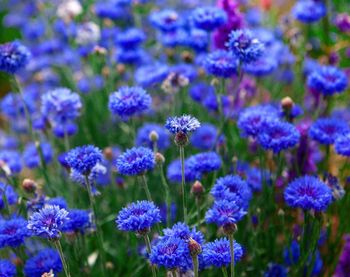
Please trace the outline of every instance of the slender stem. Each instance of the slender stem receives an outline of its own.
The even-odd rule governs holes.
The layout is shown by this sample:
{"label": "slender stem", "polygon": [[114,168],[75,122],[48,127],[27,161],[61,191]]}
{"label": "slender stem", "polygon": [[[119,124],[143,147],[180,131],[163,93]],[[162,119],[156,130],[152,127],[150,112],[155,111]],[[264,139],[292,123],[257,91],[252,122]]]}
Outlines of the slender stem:
{"label": "slender stem", "polygon": [[230,236],[229,234],[230,248],[230,253],[231,261],[230,265],[231,269],[231,275],[229,276],[234,277],[234,241],[233,234],[231,234]]}
{"label": "slender stem", "polygon": [[68,152],[70,148],[69,136],[68,135],[65,129],[64,132],[64,141],[65,151]]}
{"label": "slender stem", "polygon": [[183,208],[184,222],[187,223],[187,201],[185,183],[185,168],[184,147],[182,146],[179,147],[180,153],[181,167],[181,171],[182,179],[181,186],[182,200]]}
{"label": "slender stem", "polygon": [[224,277],[228,277],[227,269],[224,267],[220,268],[222,269],[222,272]]}
{"label": "slender stem", "polygon": [[[147,233],[144,237],[147,250],[147,252],[150,256],[151,252],[151,245],[150,240],[148,235]],[[155,277],[156,275],[155,267],[151,264],[152,276]]]}
{"label": "slender stem", "polygon": [[193,267],[194,273],[194,277],[198,277],[199,275],[198,271],[199,271],[198,255],[193,255],[192,257]]}
{"label": "slender stem", "polygon": [[6,184],[3,190],[0,190],[2,193],[2,197],[5,208],[5,212],[7,216],[10,216],[11,213],[10,212],[8,200],[6,194],[7,187],[8,185]]}
{"label": "slender stem", "polygon": [[88,175],[85,175],[85,179],[87,191],[88,191],[90,206],[91,211],[93,214],[93,222],[95,223],[96,229],[96,235],[99,249],[99,253],[101,258],[100,261],[102,273],[102,276],[106,276],[104,267],[105,263],[105,257],[103,245],[103,236],[101,228],[97,221],[97,215],[96,211],[95,200],[92,194],[92,188],[89,180]]}
{"label": "slender stem", "polygon": [[170,225],[171,217],[171,204],[169,188],[168,184],[165,177],[163,169],[163,165],[161,163],[159,167],[160,170],[161,180],[163,187],[163,188],[165,192],[166,210],[166,218],[167,222],[166,223],[168,227]]}
{"label": "slender stem", "polygon": [[60,258],[63,266],[64,270],[66,276],[69,277],[71,276],[68,268],[68,264],[66,262],[62,248],[61,244],[59,240],[55,240],[57,241],[54,241],[55,246],[57,250],[59,253]]}
{"label": "slender stem", "polygon": [[199,228],[201,220],[201,212],[200,199],[197,195],[195,198],[197,213],[197,227]]}
{"label": "slender stem", "polygon": [[147,182],[147,178],[146,178],[145,174],[142,174],[142,181],[143,187],[145,191],[148,201],[154,202],[152,200],[151,194],[149,190]]}

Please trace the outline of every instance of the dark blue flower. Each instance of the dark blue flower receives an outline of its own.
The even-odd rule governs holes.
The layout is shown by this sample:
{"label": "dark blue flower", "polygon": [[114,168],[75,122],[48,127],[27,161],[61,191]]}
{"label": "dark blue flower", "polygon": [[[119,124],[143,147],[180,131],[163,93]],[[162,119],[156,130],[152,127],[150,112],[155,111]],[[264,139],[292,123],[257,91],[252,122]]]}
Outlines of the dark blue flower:
{"label": "dark blue flower", "polygon": [[192,28],[189,32],[187,39],[187,43],[188,47],[192,48],[194,51],[199,52],[204,52],[208,48],[209,40],[210,42],[209,37],[207,32],[203,30],[195,28]]}
{"label": "dark blue flower", "polygon": [[332,201],[332,192],[330,188],[324,183],[316,177],[306,175],[298,178],[293,181],[289,183],[284,192],[284,197],[287,204],[292,207],[297,208],[301,208],[305,210],[313,209],[317,211],[322,211],[326,210],[329,205]]}
{"label": "dark blue flower", "polygon": [[153,202],[147,201],[138,201],[128,205],[128,206],[122,209],[119,213],[116,219],[116,223],[119,230],[136,232],[138,233],[147,232],[152,226],[161,221],[160,211],[158,207],[155,206]]}
{"label": "dark blue flower", "polygon": [[0,262],[0,276],[7,277],[12,277],[16,276],[17,273],[16,268],[10,261],[5,259],[1,259]]}
{"label": "dark blue flower", "polygon": [[190,156],[187,160],[189,170],[197,172],[201,175],[207,173],[218,170],[220,169],[222,162],[220,157],[217,153],[213,152],[203,152],[205,153],[194,154],[196,155]]}
{"label": "dark blue flower", "polygon": [[325,5],[324,3],[320,1],[310,0],[305,0],[301,1],[299,0],[295,5],[292,10],[292,15],[298,20],[304,23],[313,23],[319,20],[326,15],[327,10]]}
{"label": "dark blue flower", "polygon": [[7,220],[3,220],[0,225],[0,248],[9,247],[17,247],[24,243],[25,238],[29,237],[30,236],[30,232],[27,227],[27,223],[28,224],[26,220],[20,217],[14,217]]}
{"label": "dark blue flower", "polygon": [[211,124],[207,123],[201,125],[201,127],[194,131],[190,139],[192,145],[197,148],[201,150],[209,150],[214,149],[215,146],[218,141],[218,132],[215,126]]}
{"label": "dark blue flower", "polygon": [[247,182],[237,175],[228,175],[217,179],[213,187],[210,192],[212,194],[216,201],[223,200],[232,200],[241,201],[242,205],[247,208],[249,204],[249,202],[252,197],[252,193],[250,188]]}
{"label": "dark blue flower", "polygon": [[[169,164],[167,168],[167,178],[171,181],[177,183],[181,183],[182,179],[181,166],[181,162],[178,158]],[[188,162],[188,158],[185,161],[185,181],[187,182],[191,182],[197,180],[195,179],[200,179],[201,175],[200,173],[192,170]]]}
{"label": "dark blue flower", "polygon": [[258,142],[264,149],[271,150],[275,153],[278,153],[283,150],[293,147],[298,143],[300,138],[300,134],[294,125],[286,122],[282,122],[278,120],[268,120],[263,123],[263,127],[258,135]]}
{"label": "dark blue flower", "polygon": [[170,48],[174,48],[178,46],[185,46],[188,40],[188,34],[184,29],[180,28],[169,32],[159,33],[157,37],[160,42],[161,42],[163,46]]}
{"label": "dark blue flower", "polygon": [[159,11],[153,12],[150,16],[150,21],[153,26],[158,29],[164,32],[166,32],[173,31],[179,27],[183,24],[183,22],[181,18],[176,11],[172,10],[161,10],[163,11]]}
{"label": "dark blue flower", "polygon": [[78,94],[73,92],[67,88],[57,88],[46,93],[42,96],[41,101],[41,111],[44,116],[49,119],[51,123],[55,124],[55,123],[59,124],[66,123],[67,121],[76,119],[80,115],[80,111],[82,107],[82,103]]}
{"label": "dark blue flower", "polygon": [[132,116],[143,113],[149,109],[151,105],[152,99],[150,95],[144,90],[140,87],[122,87],[117,91],[113,93],[109,96],[109,108],[112,113],[118,115],[123,119],[127,119]]}
{"label": "dark blue flower", "polygon": [[238,121],[237,123],[238,127],[241,131],[241,135],[245,137],[246,136],[251,136],[255,137],[260,133],[262,129],[262,125],[266,120],[273,119],[278,117],[278,110],[271,106],[262,106],[258,105],[258,106],[249,107],[243,110],[239,115]]}
{"label": "dark blue flower", "polygon": [[186,134],[194,131],[198,128],[200,127],[200,123],[196,118],[189,115],[182,115],[184,116],[176,117],[169,117],[166,122],[165,127],[167,129],[172,133],[175,134],[181,132]]}
{"label": "dark blue flower", "polygon": [[[25,147],[22,156],[24,163],[27,167],[31,169],[36,168],[41,165],[40,164],[40,155],[37,150],[37,146],[33,143],[28,143]],[[52,161],[53,155],[53,150],[51,146],[48,142],[41,142],[39,148],[40,146],[43,156],[43,158],[46,163],[50,163]]]}
{"label": "dark blue flower", "polygon": [[131,28],[117,34],[116,40],[116,44],[123,48],[128,49],[138,47],[146,38],[146,36],[144,32],[140,29],[135,28]]}
{"label": "dark blue flower", "polygon": [[96,2],[94,10],[97,16],[98,17],[103,19],[106,18],[112,20],[118,20],[125,19],[129,16],[125,8],[122,7],[117,5],[112,1],[108,2],[104,1],[102,1],[97,3]]}
{"label": "dark blue flower", "polygon": [[169,68],[167,65],[163,64],[151,64],[153,65],[148,65],[142,66],[137,69],[135,73],[135,80],[137,84],[145,87],[149,87],[154,85],[159,84],[164,81],[164,79],[168,76],[169,72]]}
{"label": "dark blue flower", "polygon": [[55,275],[58,275],[62,270],[62,265],[60,257],[57,251],[53,249],[47,248],[45,249],[44,249],[39,252],[34,256],[29,258],[26,262],[24,266],[24,271],[26,276],[31,277],[40,277],[43,275],[42,274],[50,272],[51,269]]}
{"label": "dark blue flower", "polygon": [[331,66],[322,66],[311,72],[307,79],[307,85],[310,90],[320,93],[324,95],[331,95],[343,92],[346,88],[348,84],[348,80],[346,74],[341,70],[335,67]]}
{"label": "dark blue flower", "polygon": [[206,222],[210,223],[214,223],[219,226],[223,226],[227,224],[237,223],[239,221],[243,218],[243,216],[247,214],[247,212],[243,207],[241,201],[236,200],[232,199],[233,200],[223,200],[215,201],[213,205],[207,212],[205,216],[205,218]]}
{"label": "dark blue flower", "polygon": [[223,50],[218,50],[208,55],[204,62],[204,66],[205,68],[208,73],[218,77],[228,78],[231,77],[237,72],[238,62],[237,58],[231,53],[227,51]]}
{"label": "dark blue flower", "polygon": [[271,182],[271,173],[266,170],[262,170],[258,168],[252,167],[246,171],[246,176],[248,185],[250,186],[253,191],[261,191],[263,183],[268,184]]}
{"label": "dark blue flower", "polygon": [[102,161],[102,155],[101,150],[96,147],[92,145],[87,145],[85,146],[77,147],[71,150],[67,153],[65,158],[68,165],[71,168],[83,175],[88,175],[95,166]]}
{"label": "dark blue flower", "polygon": [[170,145],[170,140],[169,135],[163,126],[157,124],[151,123],[146,123],[138,130],[136,138],[136,143],[134,143],[138,146],[145,146],[150,148],[151,150],[153,147],[153,143],[150,139],[150,133],[153,131],[157,133],[158,137],[158,139],[156,143],[159,150],[163,150],[167,149]]}
{"label": "dark blue flower", "polygon": [[10,171],[11,176],[13,174],[19,173],[22,169],[22,165],[20,153],[14,150],[0,150],[0,161],[3,161],[9,168],[11,172]]}
{"label": "dark blue flower", "polygon": [[262,43],[255,37],[253,35],[249,30],[235,30],[237,31],[232,31],[229,37],[229,41],[227,42],[227,46],[232,53],[243,63],[248,63],[253,62],[257,60],[261,57],[264,52],[265,48],[263,43]]}
{"label": "dark blue flower", "polygon": [[3,201],[4,195],[3,195],[5,192],[5,196],[9,205],[13,205],[17,203],[18,199],[18,195],[13,188],[13,187],[7,184],[0,182],[0,209],[3,209],[5,206],[4,199]]}
{"label": "dark blue flower", "polygon": [[244,65],[243,68],[244,72],[245,72],[254,76],[258,77],[262,77],[270,74],[274,72],[278,65],[274,57],[264,56],[262,57],[261,57],[257,60],[253,62]]}
{"label": "dark blue flower", "polygon": [[344,121],[339,119],[333,118],[321,118],[317,120],[311,125],[311,126],[309,130],[309,136],[313,139],[319,142],[319,143],[328,145],[334,143],[337,137],[345,134],[349,132],[349,128],[348,124]]}
{"label": "dark blue flower", "polygon": [[72,210],[68,210],[69,214],[69,219],[63,224],[62,229],[61,227],[62,232],[79,232],[84,233],[86,229],[90,227],[91,225],[90,215],[90,211],[84,210],[74,209],[70,209]]}
{"label": "dark blue flower", "polygon": [[116,52],[115,57],[116,61],[119,63],[131,65],[137,65],[141,63],[145,59],[147,55],[145,51],[142,49],[137,48],[133,49],[135,48],[128,49],[130,48],[125,49],[121,48]]}
{"label": "dark blue flower", "polygon": [[189,252],[187,243],[182,240],[181,238],[172,236],[170,237],[166,237],[160,240],[157,244],[153,246],[151,251],[150,258],[151,263],[156,265],[160,267],[161,265],[167,269],[174,269],[182,267],[185,261],[184,256]]}
{"label": "dark blue flower", "polygon": [[131,176],[143,174],[147,171],[152,170],[155,165],[155,159],[153,151],[151,149],[143,147],[134,147],[129,149],[117,158],[116,163],[117,168],[119,173],[123,175],[127,175]]}
{"label": "dark blue flower", "polygon": [[215,98],[215,90],[213,86],[200,82],[202,83],[197,83],[192,86],[189,91],[189,93],[191,97],[194,101],[201,102],[209,95],[213,95]]}
{"label": "dark blue flower", "polygon": [[217,7],[209,6],[205,7],[199,7],[195,9],[192,13],[192,17],[191,18],[194,25],[197,28],[205,30],[209,32],[223,25],[227,20],[227,16],[225,11]]}
{"label": "dark blue flower", "polygon": [[287,270],[284,266],[279,264],[271,263],[270,265],[269,263],[267,270],[265,271],[263,276],[266,277],[287,277]]}
{"label": "dark blue flower", "polygon": [[67,209],[67,204],[66,200],[62,197],[53,197],[55,198],[51,198],[46,201],[46,204],[54,206],[59,206],[60,209]]}
{"label": "dark blue flower", "polygon": [[343,135],[339,135],[335,140],[335,149],[336,153],[343,156],[348,157],[350,156],[350,132],[347,133]]}
{"label": "dark blue flower", "polygon": [[33,213],[28,221],[28,229],[32,230],[35,235],[38,236],[49,239],[59,239],[62,227],[68,219],[68,212],[64,209],[60,209],[60,206],[54,206],[48,205],[45,206],[37,212]]}
{"label": "dark blue flower", "polygon": [[31,55],[28,49],[18,41],[12,41],[14,42],[9,42],[4,44],[0,44],[0,71],[4,71],[10,74],[14,74],[19,70],[25,67],[28,63],[31,56]]}
{"label": "dark blue flower", "polygon": [[[217,239],[213,242],[209,242],[203,245],[203,252],[202,254],[205,266],[208,267],[212,266],[221,268],[222,267],[226,267],[230,264],[231,260],[230,247],[230,241],[226,238],[220,238],[222,239]],[[234,257],[235,263],[240,261],[243,255],[243,250],[240,244],[234,241]]]}

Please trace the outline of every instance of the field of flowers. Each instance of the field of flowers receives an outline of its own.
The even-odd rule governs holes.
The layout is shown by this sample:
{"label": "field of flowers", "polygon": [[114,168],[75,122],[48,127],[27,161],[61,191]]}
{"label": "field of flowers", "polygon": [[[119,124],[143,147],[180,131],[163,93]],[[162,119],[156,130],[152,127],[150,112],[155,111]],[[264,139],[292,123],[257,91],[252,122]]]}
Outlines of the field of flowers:
{"label": "field of flowers", "polygon": [[350,131],[349,88],[350,66],[350,2],[346,0],[265,0],[255,1],[233,0],[0,0],[0,277],[103,276],[195,276],[309,277],[314,276],[350,277]]}

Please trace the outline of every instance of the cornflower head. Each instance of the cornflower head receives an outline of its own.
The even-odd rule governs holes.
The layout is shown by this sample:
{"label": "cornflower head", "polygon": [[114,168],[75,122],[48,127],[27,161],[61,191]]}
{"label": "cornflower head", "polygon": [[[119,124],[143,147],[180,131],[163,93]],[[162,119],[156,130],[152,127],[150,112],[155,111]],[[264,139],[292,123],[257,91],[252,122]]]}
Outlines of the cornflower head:
{"label": "cornflower head", "polygon": [[326,15],[327,11],[327,9],[324,3],[320,1],[310,0],[306,0],[302,1],[297,1],[293,8],[292,9],[292,15],[300,22],[308,24],[316,22]]}
{"label": "cornflower head", "polygon": [[350,155],[350,132],[347,132],[347,133],[337,136],[335,140],[335,152],[340,155],[347,157],[349,157]]}
{"label": "cornflower head", "polygon": [[180,16],[176,11],[167,9],[165,10],[153,12],[150,16],[150,21],[153,26],[159,30],[163,32],[169,32],[173,31],[182,26],[183,22],[182,18]]}
{"label": "cornflower head", "polygon": [[7,202],[9,205],[13,205],[17,203],[18,199],[18,195],[11,185],[10,185],[0,182],[0,209],[2,209],[5,207],[4,198],[5,196],[7,201]]}
{"label": "cornflower head", "polygon": [[84,234],[87,229],[94,226],[92,226],[91,217],[91,212],[87,210],[71,209],[72,210],[68,210],[69,216],[68,220],[63,224],[62,229],[61,227],[62,232],[69,233],[80,233]]}
{"label": "cornflower head", "polygon": [[1,259],[0,262],[0,276],[8,277],[12,277],[16,276],[17,273],[15,265],[12,264],[9,260],[5,259]]}
{"label": "cornflower head", "polygon": [[237,72],[238,65],[238,61],[236,57],[231,53],[227,51],[223,50],[218,50],[210,54],[209,53],[204,62],[204,67],[208,73],[213,75],[217,77],[228,78],[229,78],[236,74]]}
{"label": "cornflower head", "polygon": [[207,6],[205,7],[201,7],[197,8],[192,12],[192,16],[191,18],[193,23],[196,28],[206,30],[204,31],[210,32],[221,26],[226,23],[227,19],[227,15],[226,15],[225,11],[220,8],[211,6]]}
{"label": "cornflower head", "polygon": [[44,273],[48,273],[52,270],[55,275],[60,273],[63,269],[61,260],[59,254],[56,250],[48,248],[47,248],[40,251],[34,256],[30,257],[26,262],[24,266],[24,271],[26,275],[26,276],[41,277]]}
{"label": "cornflower head", "polygon": [[31,235],[31,232],[28,230],[27,225],[28,224],[26,220],[20,217],[13,217],[7,220],[2,220],[2,221],[0,225],[0,248],[9,247],[17,247],[23,244],[25,239]]}
{"label": "cornflower head", "polygon": [[14,74],[16,73],[27,65],[30,59],[31,55],[28,49],[18,41],[12,41],[14,42],[9,42],[4,44],[0,44],[0,71],[2,71],[6,72],[10,74]]}
{"label": "cornflower head", "polygon": [[62,229],[63,226],[68,219],[68,213],[65,209],[61,209],[57,206],[46,205],[41,209],[37,212],[33,213],[28,221],[28,226],[27,224],[28,229],[32,231],[34,235],[49,239],[50,240],[55,240],[60,238]]}
{"label": "cornflower head", "polygon": [[203,174],[218,170],[221,168],[222,163],[221,158],[217,153],[213,152],[205,152],[203,153],[196,154],[192,156],[190,156],[187,160],[189,170],[196,172],[200,175]]}
{"label": "cornflower head", "polygon": [[[136,143],[134,143],[138,146],[143,146],[148,147],[152,149],[155,143],[159,150],[163,150],[167,149],[170,145],[170,142],[169,135],[164,127],[158,124],[150,123],[145,123],[140,129],[139,127],[136,137]],[[154,141],[152,141],[151,134],[154,133],[159,137]]]}
{"label": "cornflower head", "polygon": [[179,146],[183,146],[187,145],[188,141],[188,134],[194,131],[200,127],[200,123],[196,118],[189,115],[182,115],[184,116],[176,117],[169,117],[166,122],[165,127],[167,129],[173,134],[175,134],[175,143]]}
{"label": "cornflower head", "polygon": [[337,138],[338,137],[343,135],[349,132],[350,130],[348,124],[344,121],[339,119],[333,118],[319,118],[312,124],[310,128],[308,133],[311,138],[316,141],[322,144],[328,145],[333,144]]}

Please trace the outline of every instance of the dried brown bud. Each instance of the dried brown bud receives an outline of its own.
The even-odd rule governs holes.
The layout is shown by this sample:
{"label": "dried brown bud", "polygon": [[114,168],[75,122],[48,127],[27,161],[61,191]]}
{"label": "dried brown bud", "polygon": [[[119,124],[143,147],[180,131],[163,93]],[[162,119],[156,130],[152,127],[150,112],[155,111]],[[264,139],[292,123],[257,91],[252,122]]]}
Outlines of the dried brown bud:
{"label": "dried brown bud", "polygon": [[204,188],[201,182],[197,180],[197,182],[196,180],[192,186],[191,191],[191,192],[193,195],[197,197],[202,195],[204,192]]}
{"label": "dried brown bud", "polygon": [[196,241],[194,239],[190,238],[188,242],[188,246],[190,253],[191,256],[197,256],[201,253],[202,249],[200,244]]}
{"label": "dried brown bud", "polygon": [[237,225],[234,223],[227,223],[229,224],[225,224],[223,227],[223,230],[226,235],[230,235],[234,234],[237,230]]}
{"label": "dried brown bud", "polygon": [[165,158],[161,153],[157,152],[155,155],[155,158],[156,164],[161,165],[159,164],[164,164],[165,160]]}
{"label": "dried brown bud", "polygon": [[286,97],[284,97],[281,101],[281,105],[283,109],[283,110],[287,111],[286,110],[288,111],[292,109],[294,104],[293,99],[288,96]]}
{"label": "dried brown bud", "polygon": [[153,142],[157,142],[159,138],[159,136],[157,132],[153,130],[149,133],[149,139]]}
{"label": "dried brown bud", "polygon": [[182,147],[186,146],[189,142],[188,136],[184,133],[182,132],[178,132],[175,136],[175,137],[174,141],[177,146]]}
{"label": "dried brown bud", "polygon": [[32,180],[27,178],[25,179],[24,179],[22,183],[22,187],[27,193],[31,193],[35,192],[35,191],[37,187],[37,184]]}
{"label": "dried brown bud", "polygon": [[181,55],[181,56],[185,63],[192,63],[193,61],[193,55],[192,53],[188,51],[184,51]]}
{"label": "dried brown bud", "polygon": [[104,157],[108,160],[113,160],[113,149],[110,147],[106,147],[103,151]]}
{"label": "dried brown bud", "polygon": [[124,64],[118,64],[116,67],[117,72],[120,74],[124,74],[126,70],[126,68]]}

